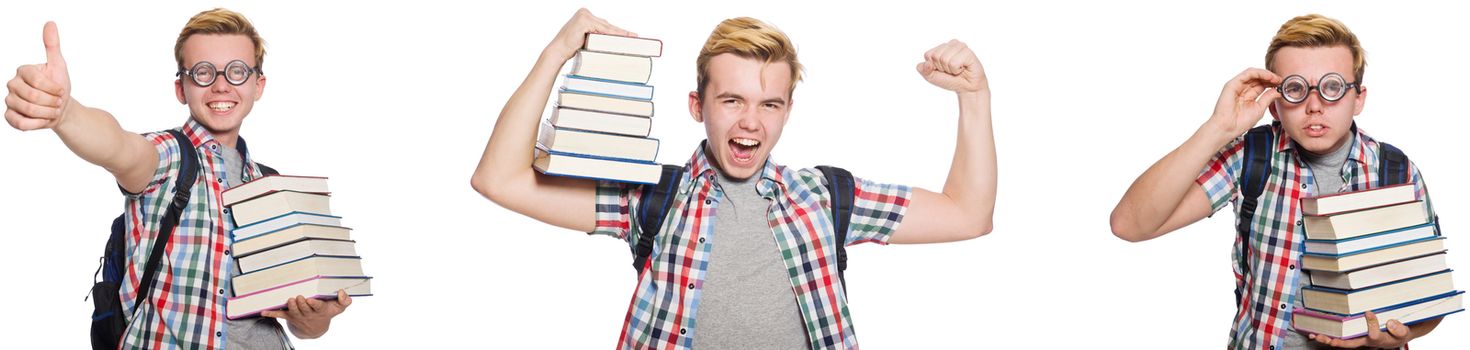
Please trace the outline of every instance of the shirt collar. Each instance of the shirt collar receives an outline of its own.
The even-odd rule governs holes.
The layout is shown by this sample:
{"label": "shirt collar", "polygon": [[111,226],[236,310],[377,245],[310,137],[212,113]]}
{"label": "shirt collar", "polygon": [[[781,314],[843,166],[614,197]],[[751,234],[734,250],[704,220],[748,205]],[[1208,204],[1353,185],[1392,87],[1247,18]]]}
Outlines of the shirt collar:
{"label": "shirt collar", "polygon": [[[207,151],[217,155],[220,151],[216,148],[222,146],[205,127],[192,118],[189,118],[181,129],[195,148]],[[244,137],[237,137],[236,145],[236,149],[240,154],[243,162],[245,176],[242,178],[247,181],[254,178],[257,170],[248,150]]]}

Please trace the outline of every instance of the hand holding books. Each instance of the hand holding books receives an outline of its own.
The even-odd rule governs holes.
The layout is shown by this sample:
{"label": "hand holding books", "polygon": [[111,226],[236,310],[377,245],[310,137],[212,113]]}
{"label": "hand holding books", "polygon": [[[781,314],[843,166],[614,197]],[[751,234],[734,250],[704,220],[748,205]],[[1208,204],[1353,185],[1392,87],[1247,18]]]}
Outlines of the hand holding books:
{"label": "hand holding books", "polygon": [[262,312],[260,316],[284,319],[288,321],[288,325],[293,329],[293,334],[304,339],[310,339],[318,337],[328,330],[332,318],[341,313],[352,304],[351,297],[344,291],[339,290],[336,300],[321,300],[297,296],[288,301],[286,310]]}
{"label": "hand holding books", "polygon": [[574,15],[562,28],[555,38],[544,51],[545,55],[563,62],[571,59],[585,45],[587,34],[593,33],[626,36],[637,36],[635,34],[612,25],[605,20],[595,16],[585,8],[581,8]]}

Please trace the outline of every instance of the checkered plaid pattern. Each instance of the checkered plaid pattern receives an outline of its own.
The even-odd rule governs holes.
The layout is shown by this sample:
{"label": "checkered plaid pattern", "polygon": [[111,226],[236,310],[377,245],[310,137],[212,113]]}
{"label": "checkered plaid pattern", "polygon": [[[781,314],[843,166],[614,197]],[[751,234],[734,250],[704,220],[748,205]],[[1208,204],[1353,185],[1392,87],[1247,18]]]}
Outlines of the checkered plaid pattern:
{"label": "checkered plaid pattern", "polygon": [[[1316,195],[1314,175],[1298,153],[1296,144],[1288,139],[1278,124],[1272,127],[1272,148],[1269,175],[1254,216],[1249,218],[1238,218],[1241,199],[1239,178],[1245,156],[1243,136],[1229,144],[1208,163],[1196,181],[1207,194],[1215,212],[1232,203],[1236,209],[1237,219],[1250,220],[1250,233],[1244,241],[1237,235],[1232,255],[1237,293],[1240,297],[1229,340],[1230,349],[1260,349],[1273,350],[1279,348],[1286,332],[1292,332],[1291,317],[1298,292],[1297,278],[1307,278],[1298,272],[1305,239],[1299,199]],[[1347,192],[1372,189],[1378,184],[1379,144],[1354,126],[1350,133],[1351,141],[1348,157],[1340,173]],[[1420,172],[1410,163],[1409,178],[1414,184],[1418,197],[1428,202],[1428,197]]]}
{"label": "checkered plaid pattern", "polygon": [[[628,310],[619,343],[623,349],[688,349],[698,331],[696,315],[699,307],[701,290],[708,267],[716,216],[713,211],[719,203],[712,192],[717,174],[701,146],[688,163],[670,212],[656,239],[648,264],[640,276]],[[854,349],[858,346],[842,286],[838,279],[834,229],[829,200],[820,172],[813,169],[795,170],[767,161],[756,187],[760,195],[772,201],[768,222],[789,273],[791,283],[812,349]],[[908,207],[911,193],[907,186],[882,184],[858,179],[847,241],[849,245],[870,242],[886,245]],[[638,229],[630,214],[640,201],[641,189],[638,185],[601,182],[597,192],[597,227],[592,233],[612,236],[625,240],[630,246],[637,245]]]}
{"label": "checkered plaid pattern", "polygon": [[[148,303],[138,308],[130,318],[130,324],[122,340],[121,348],[172,349],[219,349],[225,347],[225,311],[229,274],[232,264],[228,231],[233,227],[222,204],[224,165],[219,143],[199,124],[191,119],[180,129],[191,139],[177,140],[167,132],[156,132],[144,135],[157,149],[160,161],[147,187],[139,193],[126,195],[126,275],[119,294],[125,310],[132,310],[145,263],[154,244],[160,220],[172,199],[181,162],[179,146],[185,141],[201,155],[199,181],[185,180],[182,185],[193,186],[190,200],[181,215],[178,227],[165,249],[165,256]],[[245,181],[261,176],[258,168],[245,154]]]}

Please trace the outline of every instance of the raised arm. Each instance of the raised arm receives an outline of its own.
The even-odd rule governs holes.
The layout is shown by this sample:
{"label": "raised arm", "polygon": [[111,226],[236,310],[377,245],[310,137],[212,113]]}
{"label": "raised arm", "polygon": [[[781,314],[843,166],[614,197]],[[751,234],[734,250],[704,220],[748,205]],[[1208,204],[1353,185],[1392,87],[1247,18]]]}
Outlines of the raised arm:
{"label": "raised arm", "polygon": [[84,160],[104,168],[114,175],[118,184],[130,192],[138,192],[144,189],[157,167],[158,155],[153,144],[140,135],[124,131],[110,113],[99,109],[89,108],[76,101],[71,94],[71,84],[65,61],[62,56],[57,26],[49,21],[43,28],[43,40],[47,57],[47,63],[21,66],[17,70],[16,76],[6,84],[9,91],[6,100],[5,120],[14,128],[24,131],[52,128],[69,149]]}
{"label": "raised arm", "polygon": [[962,42],[952,40],[924,53],[925,60],[917,66],[918,72],[931,84],[957,93],[959,112],[956,147],[946,182],[941,194],[918,188],[913,189],[910,206],[903,222],[894,233],[889,242],[904,244],[949,242],[974,238],[991,232],[997,184],[996,154],[991,122],[990,93],[983,67],[974,53]]}
{"label": "raised arm", "polygon": [[1211,205],[1203,189],[1195,183],[1203,168],[1223,147],[1255,125],[1262,117],[1267,108],[1280,94],[1273,88],[1281,81],[1278,76],[1266,70],[1251,68],[1239,74],[1225,85],[1212,115],[1187,141],[1157,162],[1136,179],[1117,205],[1110,217],[1111,229],[1116,236],[1127,241],[1136,242],[1152,239],[1202,219],[1211,213]]}
{"label": "raised arm", "polygon": [[587,9],[580,9],[564,26],[554,39],[543,51],[531,71],[503,108],[471,181],[473,188],[491,201],[519,213],[556,226],[587,232],[595,229],[595,181],[543,175],[533,170],[532,161],[540,117],[560,68],[581,49],[587,33],[632,35],[593,15]]}

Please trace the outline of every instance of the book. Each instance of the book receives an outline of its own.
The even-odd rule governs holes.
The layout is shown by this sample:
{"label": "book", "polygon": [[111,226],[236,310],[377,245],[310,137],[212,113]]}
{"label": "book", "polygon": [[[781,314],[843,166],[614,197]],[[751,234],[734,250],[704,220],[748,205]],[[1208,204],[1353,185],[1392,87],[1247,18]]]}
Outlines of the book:
{"label": "book", "polygon": [[578,109],[566,107],[557,107],[547,119],[553,126],[638,137],[647,137],[650,133],[652,124],[651,118]]}
{"label": "book", "polygon": [[544,174],[551,175],[646,184],[653,184],[657,183],[662,173],[662,166],[652,162],[639,162],[595,157],[552,151],[541,145],[536,146],[533,167]]}
{"label": "book", "polygon": [[254,198],[235,204],[229,208],[237,227],[248,225],[269,219],[285,213],[301,212],[330,215],[329,195],[290,191],[279,191]]}
{"label": "book", "polygon": [[1351,271],[1340,272],[1314,271],[1310,273],[1311,285],[1339,289],[1359,289],[1379,285],[1412,276],[1418,276],[1448,269],[1445,253],[1441,252],[1424,256],[1416,257]]}
{"label": "book", "polygon": [[322,177],[275,175],[268,175],[226,190],[222,194],[223,206],[229,206],[248,199],[283,190],[319,194],[330,194],[327,184],[327,178]]}
{"label": "book", "polygon": [[566,75],[563,80],[562,89],[585,93],[615,97],[645,100],[651,100],[653,96],[654,86],[639,84],[571,75]]}
{"label": "book", "polygon": [[1437,234],[1436,224],[1431,222],[1414,226],[1361,236],[1339,240],[1305,240],[1305,252],[1323,254],[1350,254],[1356,252],[1369,250],[1380,247],[1432,237]]}
{"label": "book", "polygon": [[650,82],[652,70],[652,58],[644,57],[596,52],[595,51],[581,50],[574,56],[570,74],[579,76],[641,84]]}
{"label": "book", "polygon": [[[1411,325],[1427,320],[1463,311],[1462,304],[1463,292],[1454,292],[1449,294],[1437,296],[1374,311],[1380,323],[1380,329],[1386,328],[1387,320],[1397,320],[1406,325]],[[1367,323],[1363,318],[1364,314],[1340,315],[1320,312],[1307,309],[1299,309],[1292,313],[1294,328],[1300,331],[1343,339],[1359,338],[1367,333]]]}
{"label": "book", "polygon": [[341,226],[341,217],[321,214],[302,212],[289,212],[251,224],[236,227],[231,233],[237,243],[253,237],[289,228],[296,225],[307,224],[334,226]]}
{"label": "book", "polygon": [[647,57],[656,57],[661,56],[662,48],[662,42],[657,39],[644,38],[604,34],[589,33],[585,38],[584,49],[590,51]]}
{"label": "book", "polygon": [[655,160],[658,152],[659,143],[658,139],[634,137],[554,127],[548,122],[543,122],[537,142],[550,150],[559,152],[644,162],[651,162]]}
{"label": "book", "polygon": [[1307,270],[1318,271],[1345,272],[1399,260],[1406,258],[1421,256],[1446,251],[1443,243],[1444,237],[1432,237],[1402,244],[1349,254],[1337,255],[1304,253],[1301,260],[1302,268]]}
{"label": "book", "polygon": [[335,226],[304,223],[299,223],[284,228],[236,240],[232,246],[234,256],[241,257],[248,256],[260,251],[280,247],[304,240],[313,239],[340,240],[350,240],[350,228]]}
{"label": "book", "polygon": [[360,258],[355,256],[336,256],[314,255],[254,271],[248,271],[232,278],[231,283],[237,295],[244,295],[286,284],[295,281],[315,276],[364,276]]}
{"label": "book", "polygon": [[1333,194],[1323,196],[1303,198],[1301,202],[1303,215],[1321,215],[1365,209],[1413,201],[1417,199],[1415,189],[1412,183],[1406,183],[1367,190]]}
{"label": "book", "polygon": [[229,299],[226,305],[227,318],[236,319],[257,316],[263,311],[284,309],[288,300],[297,296],[301,296],[318,299],[333,300],[337,299],[337,291],[342,290],[352,297],[371,296],[370,277],[355,277],[316,276],[249,294],[240,295]]}
{"label": "book", "polygon": [[1340,314],[1354,314],[1399,304],[1405,301],[1417,300],[1454,291],[1450,269],[1422,276],[1414,277],[1378,286],[1353,290],[1345,290],[1311,286],[1303,288],[1302,296],[1305,307],[1319,311]]}
{"label": "book", "polygon": [[1429,222],[1428,212],[1421,200],[1349,212],[1321,215],[1305,215],[1303,219],[1307,238],[1321,240],[1333,240],[1350,238],[1375,233],[1387,231]]}
{"label": "book", "polygon": [[357,256],[354,241],[348,240],[320,239],[306,239],[275,247],[266,250],[242,254],[237,251],[236,256],[242,272],[248,273],[269,267],[317,255],[334,256]]}
{"label": "book", "polygon": [[564,90],[559,92],[557,106],[584,110],[597,111],[642,117],[652,117],[654,110],[653,102],[645,100],[629,99],[582,93]]}

